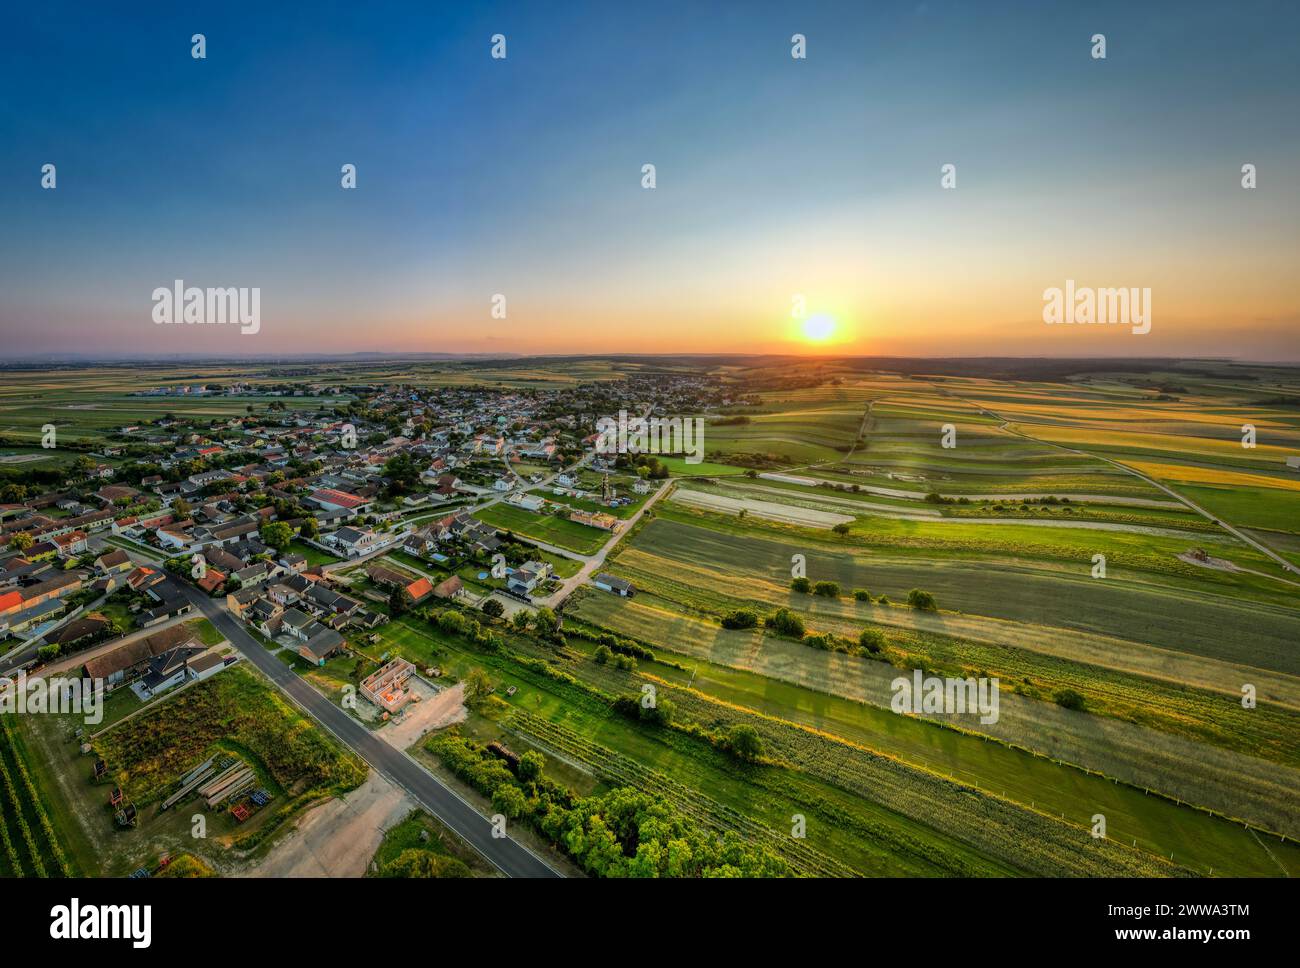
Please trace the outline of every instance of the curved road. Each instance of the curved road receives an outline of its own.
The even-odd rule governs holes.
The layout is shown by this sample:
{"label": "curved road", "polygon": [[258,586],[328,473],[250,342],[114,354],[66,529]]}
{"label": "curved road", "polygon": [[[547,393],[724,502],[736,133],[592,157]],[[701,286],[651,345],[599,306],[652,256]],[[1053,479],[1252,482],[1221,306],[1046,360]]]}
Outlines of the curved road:
{"label": "curved road", "polygon": [[513,839],[492,837],[490,821],[410,756],[378,738],[317,691],[249,635],[237,619],[211,599],[187,584],[180,585],[187,597],[244,656],[310,716],[387,779],[406,791],[423,807],[447,825],[508,877],[558,877],[563,875]]}

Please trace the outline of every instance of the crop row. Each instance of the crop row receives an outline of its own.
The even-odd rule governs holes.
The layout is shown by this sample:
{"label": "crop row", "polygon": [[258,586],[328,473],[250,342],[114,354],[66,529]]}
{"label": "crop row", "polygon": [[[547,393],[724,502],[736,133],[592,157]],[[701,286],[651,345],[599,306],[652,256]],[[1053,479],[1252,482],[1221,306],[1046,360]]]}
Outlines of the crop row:
{"label": "crop row", "polygon": [[570,729],[518,709],[511,718],[511,726],[562,753],[580,760],[609,782],[633,787],[662,797],[701,823],[719,832],[733,830],[751,840],[765,843],[789,861],[794,868],[802,873],[821,876],[857,876],[851,868],[823,854],[802,841],[782,836],[727,806],[623,755],[593,742]]}
{"label": "crop row", "polygon": [[[71,876],[71,870],[42,799],[38,794],[24,758],[20,754],[16,739],[12,732],[13,727],[6,719],[0,718],[0,738],[11,756],[19,779],[42,831],[49,852],[62,876]],[[0,753],[0,763],[4,758]]]}

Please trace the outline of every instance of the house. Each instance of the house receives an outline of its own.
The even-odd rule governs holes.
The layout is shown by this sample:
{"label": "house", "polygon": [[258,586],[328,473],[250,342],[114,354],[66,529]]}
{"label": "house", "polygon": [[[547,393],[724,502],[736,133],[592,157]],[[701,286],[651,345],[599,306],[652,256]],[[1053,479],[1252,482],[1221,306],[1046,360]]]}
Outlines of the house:
{"label": "house", "polygon": [[452,575],[432,589],[433,596],[441,599],[456,600],[465,594],[463,583],[458,576]]}
{"label": "house", "polygon": [[205,680],[223,669],[227,664],[224,658],[218,653],[214,651],[209,651],[189,661],[187,667],[187,673],[190,680],[195,681]]}
{"label": "house", "polygon": [[86,646],[113,632],[112,622],[105,616],[96,611],[70,622],[59,629],[46,635],[43,640],[46,645],[58,645],[63,652],[70,652]]}
{"label": "house", "polygon": [[196,583],[199,588],[209,595],[215,595],[224,585],[228,577],[225,573],[215,568],[208,568],[205,573],[203,578],[199,579]]}
{"label": "house", "polygon": [[311,607],[323,612],[350,616],[361,610],[362,606],[361,602],[316,583],[306,592],[305,601]]}
{"label": "house", "polygon": [[405,659],[396,658],[386,664],[374,673],[362,680],[359,686],[359,691],[364,698],[388,713],[397,712],[412,699],[414,695],[407,686],[407,682],[415,674],[415,666]]}
{"label": "house", "polygon": [[151,658],[138,681],[132,684],[132,689],[140,699],[147,701],[155,696],[184,682],[188,677],[188,662],[207,650],[201,643],[190,643],[169,649]]}
{"label": "house", "polygon": [[322,488],[312,492],[309,499],[324,510],[331,511],[343,511],[355,513],[361,513],[372,504],[372,500],[332,488]]}
{"label": "house", "polygon": [[654,488],[649,480],[638,478],[633,484],[633,491],[638,494],[648,494],[652,492]]}
{"label": "house", "polygon": [[617,530],[619,526],[619,520],[611,515],[601,512],[574,510],[568,515],[571,521],[612,532]]}
{"label": "house", "polygon": [[56,547],[58,556],[66,559],[78,557],[86,552],[88,547],[87,541],[88,535],[82,531],[74,531],[67,534],[55,536],[51,540]]}
{"label": "house", "polygon": [[123,485],[106,485],[95,492],[94,496],[104,504],[110,507],[120,501],[132,503],[142,494],[136,488]]}
{"label": "house", "polygon": [[371,550],[378,540],[378,536],[373,532],[350,527],[344,527],[323,539],[328,543],[333,545],[343,551],[350,556],[361,556]]}
{"label": "house", "polygon": [[316,620],[312,615],[297,608],[287,608],[279,617],[279,629],[282,633],[290,636],[302,642],[306,642],[309,636],[308,629],[317,624]]}
{"label": "house", "polygon": [[342,636],[335,630],[317,624],[315,627],[309,627],[310,634],[306,641],[298,648],[298,655],[318,665],[324,665],[326,660],[334,655],[338,654],[346,649],[346,643]]}
{"label": "house", "polygon": [[308,560],[304,555],[297,553],[286,553],[278,560],[278,564],[287,571],[299,573],[305,570],[308,566]]}
{"label": "house", "polygon": [[517,492],[507,497],[506,503],[534,512],[539,512],[545,507],[545,499],[538,495]]}
{"label": "house", "polygon": [[84,582],[82,573],[74,571],[62,573],[10,593],[0,593],[0,616],[32,608],[74,594],[83,587]]}
{"label": "house", "polygon": [[187,645],[198,645],[198,639],[194,630],[186,625],[181,624],[133,640],[106,651],[87,660],[82,669],[85,678],[102,680],[109,691],[142,675],[154,657],[176,648]]}
{"label": "house", "polygon": [[514,486],[513,480],[507,477],[502,477],[495,480],[493,484],[493,489],[499,492],[509,492]]}
{"label": "house", "polygon": [[605,573],[598,573],[594,579],[595,586],[623,597],[633,597],[635,593],[635,587],[630,581]]}
{"label": "house", "polygon": [[118,549],[100,556],[93,564],[97,572],[103,575],[107,575],[130,571],[134,566],[128,554],[124,550]]}
{"label": "house", "polygon": [[413,603],[417,604],[430,595],[433,590],[432,585],[428,579],[423,577],[414,577],[409,574],[377,564],[372,564],[367,570],[368,575],[375,583],[388,588],[405,590]]}
{"label": "house", "polygon": [[514,594],[528,597],[537,585],[551,575],[552,567],[547,563],[536,561],[529,561],[512,573],[509,577],[507,584],[507,590]]}

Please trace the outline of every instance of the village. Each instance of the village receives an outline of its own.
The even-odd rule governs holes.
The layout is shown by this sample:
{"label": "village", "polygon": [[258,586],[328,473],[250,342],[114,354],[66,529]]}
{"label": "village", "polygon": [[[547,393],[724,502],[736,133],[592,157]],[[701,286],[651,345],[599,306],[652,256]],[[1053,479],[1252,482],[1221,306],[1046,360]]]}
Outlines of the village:
{"label": "village", "polygon": [[[456,601],[498,616],[531,606],[557,607],[582,582],[626,596],[635,590],[597,569],[603,555],[661,488],[669,474],[656,458],[595,453],[595,421],[610,408],[662,413],[700,404],[706,386],[694,380],[629,384],[616,399],[607,386],[593,384],[580,393],[509,392],[480,387],[421,390],[399,386],[289,386],[261,412],[208,423],[169,415],[120,428],[96,454],[80,456],[61,487],[38,493],[13,482],[0,489],[0,672],[33,671],[93,650],[83,672],[114,687],[139,681],[150,694],[190,675],[210,674],[212,663],[167,636],[139,637],[130,633],[178,622],[194,610],[186,587],[221,601],[250,628],[318,665],[348,649],[347,636],[373,630],[393,613],[431,601]],[[243,385],[162,386],[141,395],[239,394]],[[347,401],[346,406],[297,409],[295,393]]]}

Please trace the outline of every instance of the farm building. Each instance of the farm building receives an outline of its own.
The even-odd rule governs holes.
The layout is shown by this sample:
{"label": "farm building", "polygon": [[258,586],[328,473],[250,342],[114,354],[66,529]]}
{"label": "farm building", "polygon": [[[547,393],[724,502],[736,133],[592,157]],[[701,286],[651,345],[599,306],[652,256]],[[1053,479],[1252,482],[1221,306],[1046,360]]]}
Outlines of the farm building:
{"label": "farm building", "polygon": [[633,597],[635,593],[635,587],[630,581],[605,573],[598,573],[595,577],[594,582],[595,586],[602,589],[619,595],[623,597]]}

